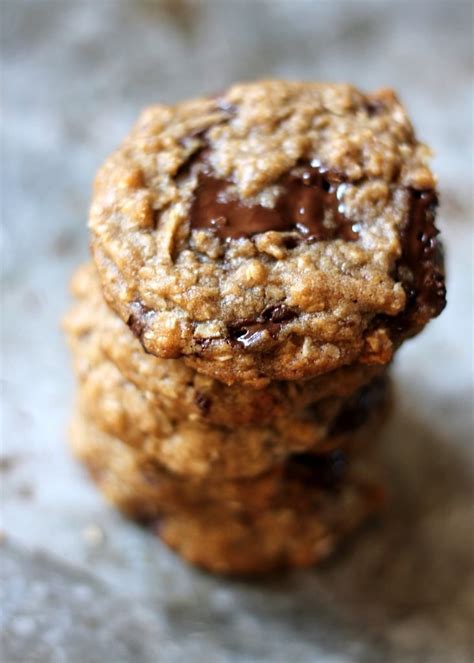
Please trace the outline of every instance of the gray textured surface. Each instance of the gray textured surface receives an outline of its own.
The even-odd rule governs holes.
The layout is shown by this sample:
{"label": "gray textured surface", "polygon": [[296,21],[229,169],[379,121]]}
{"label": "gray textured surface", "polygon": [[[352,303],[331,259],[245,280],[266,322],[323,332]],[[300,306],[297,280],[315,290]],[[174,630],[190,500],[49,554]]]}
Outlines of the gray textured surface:
{"label": "gray textured surface", "polygon": [[[472,557],[472,191],[472,4],[460,2],[249,2],[234,0],[211,2],[34,1],[2,1],[3,58],[2,79],[4,103],[2,153],[3,158],[2,437],[1,460],[3,541],[1,616],[3,636],[0,663],[30,663],[279,662],[425,661],[467,663],[474,654],[470,634],[474,616]],[[106,506],[68,455],[64,436],[74,390],[68,358],[57,323],[68,302],[66,282],[74,266],[87,255],[86,214],[91,178],[100,161],[118,142],[143,104],[217,90],[236,79],[275,76],[352,81],[367,89],[390,84],[399,89],[423,138],[435,147],[442,195],[441,222],[446,239],[449,276],[449,306],[441,318],[401,352],[395,369],[400,403],[382,444],[394,500],[383,521],[363,534],[325,568],[249,584],[212,578],[185,566],[143,531],[126,522]]]}

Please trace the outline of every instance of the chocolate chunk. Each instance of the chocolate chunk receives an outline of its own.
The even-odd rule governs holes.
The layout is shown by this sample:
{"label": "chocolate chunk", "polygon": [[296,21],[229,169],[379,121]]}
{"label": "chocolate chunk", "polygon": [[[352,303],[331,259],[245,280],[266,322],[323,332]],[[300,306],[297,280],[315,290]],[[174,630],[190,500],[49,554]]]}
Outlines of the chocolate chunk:
{"label": "chocolate chunk", "polygon": [[221,239],[238,239],[269,231],[295,231],[306,240],[317,241],[340,239],[353,242],[358,236],[351,221],[345,217],[341,210],[338,192],[342,179],[338,174],[312,166],[306,165],[297,168],[281,177],[276,183],[282,189],[272,209],[258,204],[248,205],[229,194],[229,182],[217,178],[208,172],[200,172],[198,186],[190,211],[191,229],[212,229]]}
{"label": "chocolate chunk", "polygon": [[446,303],[446,292],[444,280],[444,264],[442,249],[437,237],[439,232],[434,223],[438,200],[435,190],[419,191],[409,188],[410,204],[409,219],[402,240],[402,251],[401,265],[408,267],[413,275],[413,282],[410,286],[414,293],[416,300],[416,305],[430,308],[435,316],[440,314]]}
{"label": "chocolate chunk", "polygon": [[129,317],[127,321],[128,326],[136,337],[141,340],[146,327],[146,320],[149,315],[152,311],[147,307],[140,302],[137,301],[132,303],[132,312]]}
{"label": "chocolate chunk", "polygon": [[266,337],[270,336],[272,338],[276,337],[280,328],[280,324],[268,322],[246,321],[239,321],[239,322],[228,325],[228,336],[230,340],[237,342],[247,348],[254,346]]}
{"label": "chocolate chunk", "polygon": [[429,318],[439,316],[446,304],[446,292],[444,272],[444,259],[442,247],[437,238],[439,232],[434,223],[438,200],[436,192],[432,190],[419,191],[409,188],[409,210],[406,225],[401,237],[402,247],[402,255],[397,265],[397,275],[405,290],[407,298],[407,302],[404,312],[394,317],[383,315],[377,316],[371,326],[386,326],[391,332],[394,338],[403,337],[425,324]]}
{"label": "chocolate chunk", "polygon": [[230,340],[237,342],[247,348],[255,345],[261,341],[265,336],[269,336],[274,339],[278,334],[283,323],[293,320],[299,313],[295,310],[283,304],[267,306],[256,319],[241,320],[228,325],[228,336]]}

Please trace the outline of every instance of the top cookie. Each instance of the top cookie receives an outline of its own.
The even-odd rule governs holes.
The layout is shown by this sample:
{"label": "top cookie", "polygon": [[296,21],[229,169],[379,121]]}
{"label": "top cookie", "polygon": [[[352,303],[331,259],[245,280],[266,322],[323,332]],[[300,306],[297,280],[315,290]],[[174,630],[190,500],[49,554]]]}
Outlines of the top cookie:
{"label": "top cookie", "polygon": [[445,304],[442,257],[434,221],[437,200],[434,178],[427,165],[429,149],[417,141],[408,117],[392,91],[384,90],[366,96],[348,85],[266,81],[234,86],[219,96],[146,109],[121,147],[109,157],[97,175],[90,215],[93,253],[106,299],[136,334],[147,351],[161,357],[185,357],[187,363],[226,382],[244,382],[258,386],[272,379],[297,379],[318,375],[350,363],[387,363],[401,340],[418,332]]}

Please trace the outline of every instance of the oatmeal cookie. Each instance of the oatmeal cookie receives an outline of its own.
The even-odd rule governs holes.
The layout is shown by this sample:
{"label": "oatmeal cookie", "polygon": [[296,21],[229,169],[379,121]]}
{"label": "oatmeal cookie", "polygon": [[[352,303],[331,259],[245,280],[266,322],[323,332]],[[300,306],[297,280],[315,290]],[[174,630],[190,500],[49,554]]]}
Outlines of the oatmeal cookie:
{"label": "oatmeal cookie", "polygon": [[104,302],[96,272],[92,263],[78,269],[72,283],[72,291],[77,301],[65,320],[65,327],[79,377],[83,382],[91,364],[96,364],[106,358],[116,365],[125,379],[132,383],[158,408],[173,417],[230,427],[269,424],[276,418],[301,416],[307,407],[324,399],[347,397],[382,373],[387,368],[380,365],[367,366],[359,365],[344,367],[313,379],[294,381],[273,381],[258,388],[237,384],[228,386],[215,379],[200,373],[184,363],[183,359],[160,359],[146,352],[128,327]]}
{"label": "oatmeal cookie", "polygon": [[304,506],[288,508],[284,505],[251,514],[231,512],[213,505],[202,511],[176,513],[158,520],[153,526],[160,539],[187,561],[210,572],[231,575],[244,575],[261,574],[283,569],[313,566],[327,559],[347,537],[380,511],[385,499],[383,486],[375,482],[364,483],[353,480],[344,484],[335,496],[327,491],[310,491],[310,499]]}
{"label": "oatmeal cookie", "polygon": [[100,431],[82,417],[76,417],[71,430],[74,453],[82,460],[105,497],[127,516],[151,525],[164,541],[187,559],[210,570],[227,573],[245,573],[267,571],[283,566],[302,566],[312,564],[329,554],[340,537],[357,526],[381,504],[381,490],[372,480],[373,469],[367,457],[362,459],[338,451],[320,455],[302,454],[293,456],[270,472],[251,480],[213,482],[176,477],[154,461]]}
{"label": "oatmeal cookie", "polygon": [[152,402],[131,383],[124,380],[114,365],[105,361],[96,367],[88,366],[78,390],[79,409],[102,430],[121,439],[127,444],[154,456],[169,469],[178,474],[193,476],[243,477],[256,475],[278,463],[289,454],[309,450],[325,450],[339,446],[348,437],[350,441],[361,427],[383,419],[389,402],[386,378],[379,378],[346,399],[326,399],[303,411],[300,415],[275,418],[271,424],[235,427],[208,425],[168,415]]}
{"label": "oatmeal cookie", "polygon": [[429,148],[418,142],[406,113],[393,92],[386,90],[367,95],[348,85],[265,81],[234,86],[218,96],[147,109],[120,148],[109,157],[97,175],[90,215],[93,254],[106,299],[150,353],[163,358],[182,358],[197,370],[231,384],[237,382],[259,386],[271,380],[292,380],[318,376],[350,364],[386,364],[403,338],[414,335],[445,306],[442,256],[434,221],[437,199],[434,178],[428,167]]}
{"label": "oatmeal cookie", "polygon": [[164,409],[149,393],[141,391],[123,376],[115,365],[104,354],[100,345],[96,343],[94,333],[78,337],[73,353],[79,385],[78,398],[80,410],[102,430],[151,455],[176,473],[194,476],[209,475],[227,477],[252,476],[266,470],[289,454],[310,449],[325,449],[338,444],[340,433],[351,435],[362,425],[381,416],[388,398],[386,377],[379,377],[346,398],[326,398],[306,406],[296,408],[266,422],[240,426],[211,424],[185,415],[181,407]]}

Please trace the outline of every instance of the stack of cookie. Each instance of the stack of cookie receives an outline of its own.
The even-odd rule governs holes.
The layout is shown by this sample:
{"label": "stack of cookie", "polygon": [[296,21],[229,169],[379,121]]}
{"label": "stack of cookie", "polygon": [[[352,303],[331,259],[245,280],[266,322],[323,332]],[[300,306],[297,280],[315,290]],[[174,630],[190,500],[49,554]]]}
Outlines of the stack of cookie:
{"label": "stack of cookie", "polygon": [[215,572],[244,573],[311,564],[325,557],[344,536],[380,507],[383,492],[373,468],[370,443],[383,420],[389,398],[386,369],[397,347],[443,309],[445,298],[442,258],[434,222],[436,204],[435,181],[426,164],[429,150],[417,141],[403,109],[391,91],[365,96],[350,86],[270,81],[235,86],[224,94],[167,107],[159,106],[146,110],[121,148],[108,159],[97,175],[90,217],[94,261],[79,270],[72,283],[77,302],[65,321],[79,383],[78,410],[72,426],[73,448],[107,498],[129,516],[151,524],[160,537],[187,559]]}

